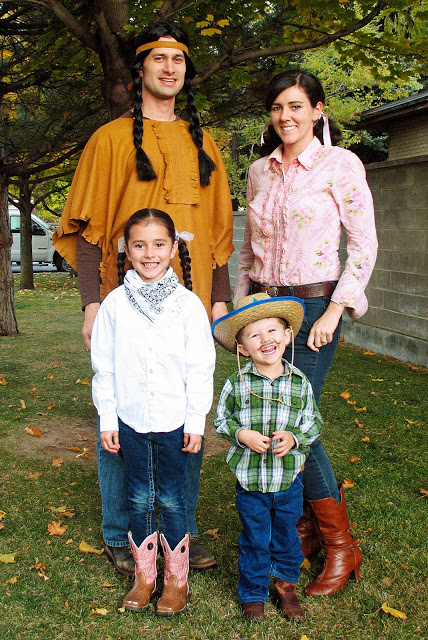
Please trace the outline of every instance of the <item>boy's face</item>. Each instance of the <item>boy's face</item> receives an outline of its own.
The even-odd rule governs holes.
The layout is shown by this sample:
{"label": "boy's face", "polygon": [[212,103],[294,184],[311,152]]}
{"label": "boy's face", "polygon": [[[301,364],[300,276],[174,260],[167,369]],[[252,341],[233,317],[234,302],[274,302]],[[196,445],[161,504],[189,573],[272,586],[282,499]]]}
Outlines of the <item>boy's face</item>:
{"label": "boy's face", "polygon": [[278,318],[273,317],[260,319],[245,326],[241,332],[240,339],[238,346],[239,351],[246,357],[250,357],[257,368],[265,370],[278,365],[281,361],[286,347],[291,341],[291,330],[285,327],[284,321]]}

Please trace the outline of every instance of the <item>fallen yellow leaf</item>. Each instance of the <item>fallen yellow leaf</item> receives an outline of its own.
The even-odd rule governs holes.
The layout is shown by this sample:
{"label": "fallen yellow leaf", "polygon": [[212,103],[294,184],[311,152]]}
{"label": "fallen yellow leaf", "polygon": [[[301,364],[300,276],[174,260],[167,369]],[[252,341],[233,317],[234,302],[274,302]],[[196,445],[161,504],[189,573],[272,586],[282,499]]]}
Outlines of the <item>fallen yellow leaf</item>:
{"label": "fallen yellow leaf", "polygon": [[370,440],[370,439],[367,435],[366,437],[362,438],[362,442],[369,442]]}
{"label": "fallen yellow leaf", "polygon": [[96,549],[82,540],[79,546],[79,550],[83,553],[91,553],[95,554],[100,555],[103,553],[103,549],[99,550]]}
{"label": "fallen yellow leaf", "polygon": [[72,444],[68,447],[68,450],[75,451],[80,451],[82,450],[78,447]]}
{"label": "fallen yellow leaf", "polygon": [[107,588],[105,589],[114,588],[118,586],[118,583],[114,584],[112,584],[107,581],[106,581],[102,584],[102,588]]}
{"label": "fallen yellow leaf", "polygon": [[48,410],[52,410],[56,405],[56,402],[52,402],[47,408]]}
{"label": "fallen yellow leaf", "polygon": [[98,609],[93,609],[91,610],[91,614],[95,615],[106,616],[107,614],[107,610],[104,608],[96,608]]}
{"label": "fallen yellow leaf", "polygon": [[61,526],[62,522],[60,521],[52,521],[52,523],[49,523],[47,527],[50,536],[60,536],[64,535],[65,532],[68,527],[66,526],[68,525]]}
{"label": "fallen yellow leaf", "polygon": [[205,535],[211,536],[213,540],[217,540],[221,537],[218,534],[219,529],[218,528],[216,529],[210,529],[205,531],[204,534]]}
{"label": "fallen yellow leaf", "polygon": [[421,488],[420,491],[420,493],[424,495],[428,495],[428,490]]}
{"label": "fallen yellow leaf", "polygon": [[364,424],[360,423],[358,420],[358,418],[355,418],[355,422],[359,428],[363,428],[364,426]]}
{"label": "fallen yellow leaf", "polygon": [[355,406],[356,405],[356,401],[347,400],[347,403],[352,406]]}
{"label": "fallen yellow leaf", "polygon": [[30,472],[28,476],[29,479],[36,479],[42,476],[43,475],[42,472],[36,472],[32,473]]}
{"label": "fallen yellow leaf", "polygon": [[35,437],[41,437],[42,435],[42,431],[39,429],[30,425],[25,428],[25,432],[29,435]]}
{"label": "fallen yellow leaf", "polygon": [[31,390],[29,392],[30,395],[34,395],[34,394],[36,391],[37,390],[35,386],[33,386]]}
{"label": "fallen yellow leaf", "polygon": [[4,519],[6,515],[6,512],[5,512],[1,510],[0,511],[0,520]]}
{"label": "fallen yellow leaf", "polygon": [[300,639],[301,640],[309,640],[309,639],[306,635],[302,635]]}
{"label": "fallen yellow leaf", "polygon": [[87,386],[91,386],[91,383],[86,379],[81,380],[80,378],[76,380],[76,384],[87,385]]}
{"label": "fallen yellow leaf", "polygon": [[350,393],[348,389],[344,391],[340,394],[340,397],[344,399],[348,399],[350,397]]}
{"label": "fallen yellow leaf", "polygon": [[360,456],[351,456],[349,460],[350,463],[356,463],[360,461]]}
{"label": "fallen yellow leaf", "polygon": [[53,458],[52,461],[52,466],[56,467],[57,468],[61,467],[63,463],[63,458],[61,457],[59,458]]}
{"label": "fallen yellow leaf", "polygon": [[375,355],[375,353],[368,349],[365,349],[364,351],[364,355],[368,355],[370,356]]}
{"label": "fallen yellow leaf", "polygon": [[342,485],[344,489],[346,489],[351,488],[355,486],[355,483],[353,482],[348,478],[344,478],[343,484]]}
{"label": "fallen yellow leaf", "polygon": [[91,457],[89,453],[89,449],[86,447],[84,447],[81,453],[78,454],[77,453],[76,458],[80,458],[82,457],[88,459],[92,458]]}
{"label": "fallen yellow leaf", "polygon": [[7,381],[3,378],[1,379],[0,380],[0,385],[4,386],[7,385]]}
{"label": "fallen yellow leaf", "polygon": [[5,581],[7,582],[4,583],[9,584],[16,584],[17,580],[17,578],[18,577],[14,576],[13,577]]}
{"label": "fallen yellow leaf", "polygon": [[48,506],[48,510],[52,511],[53,513],[61,515],[61,516],[70,518],[74,516],[73,509],[70,507],[65,506],[67,505],[61,505],[61,506],[57,508],[52,506]]}
{"label": "fallen yellow leaf", "polygon": [[355,406],[354,405],[354,410],[357,412],[363,412],[367,411],[367,410],[366,406],[362,407],[363,408],[359,408]]}
{"label": "fallen yellow leaf", "polygon": [[20,401],[20,405],[22,409],[26,409],[26,405],[24,400],[22,398]]}
{"label": "fallen yellow leaf", "polygon": [[384,612],[393,616],[404,620],[407,619],[407,615],[404,613],[388,606],[386,602],[384,603],[383,603],[381,608]]}
{"label": "fallen yellow leaf", "polygon": [[300,568],[304,568],[308,570],[311,566],[311,563],[308,558],[304,558],[303,562],[301,563]]}
{"label": "fallen yellow leaf", "polygon": [[0,562],[7,564],[15,563],[15,556],[17,555],[16,553],[2,554],[0,552]]}

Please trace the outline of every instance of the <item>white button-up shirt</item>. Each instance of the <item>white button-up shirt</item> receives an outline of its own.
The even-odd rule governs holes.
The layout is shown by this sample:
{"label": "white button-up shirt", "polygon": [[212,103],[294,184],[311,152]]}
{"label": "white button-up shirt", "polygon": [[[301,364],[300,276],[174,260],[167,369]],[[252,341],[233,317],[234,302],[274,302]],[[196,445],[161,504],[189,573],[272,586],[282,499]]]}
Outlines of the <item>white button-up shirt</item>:
{"label": "white button-up shirt", "polygon": [[[159,314],[150,313],[155,319],[154,324],[131,305],[122,286],[111,292],[104,300],[97,314],[91,338],[91,350],[92,366],[95,373],[92,383],[93,400],[99,414],[101,431],[118,430],[118,417],[137,432],[167,432],[175,430],[184,424],[184,433],[203,435],[206,415],[211,407],[213,396],[213,375],[215,363],[215,349],[206,312],[200,300],[195,294],[179,284],[174,292],[162,302],[163,311]],[[139,300],[140,307],[144,307],[144,300]]]}

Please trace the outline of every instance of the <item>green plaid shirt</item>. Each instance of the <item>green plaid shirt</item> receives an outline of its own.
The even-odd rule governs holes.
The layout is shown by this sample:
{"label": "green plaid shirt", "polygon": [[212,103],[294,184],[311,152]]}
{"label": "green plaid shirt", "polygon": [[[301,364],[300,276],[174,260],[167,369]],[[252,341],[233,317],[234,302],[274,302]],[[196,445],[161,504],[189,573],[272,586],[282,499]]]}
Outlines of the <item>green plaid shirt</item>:
{"label": "green plaid shirt", "polygon": [[[285,373],[272,381],[260,373],[250,360],[242,369],[242,377],[250,390],[264,399],[253,396],[244,385],[238,371],[227,379],[221,393],[214,424],[219,435],[232,443],[226,457],[229,466],[243,488],[250,491],[273,492],[288,489],[301,469],[309,452],[309,445],[321,434],[322,420],[314,398],[312,388],[306,376],[294,366],[291,382],[289,381],[290,365],[284,359]],[[297,445],[283,457],[275,457],[274,452],[275,441],[272,441],[269,450],[261,455],[238,441],[238,434],[241,429],[252,429],[272,438],[273,431],[286,430],[292,433]],[[285,391],[280,403],[271,399],[277,398]]]}

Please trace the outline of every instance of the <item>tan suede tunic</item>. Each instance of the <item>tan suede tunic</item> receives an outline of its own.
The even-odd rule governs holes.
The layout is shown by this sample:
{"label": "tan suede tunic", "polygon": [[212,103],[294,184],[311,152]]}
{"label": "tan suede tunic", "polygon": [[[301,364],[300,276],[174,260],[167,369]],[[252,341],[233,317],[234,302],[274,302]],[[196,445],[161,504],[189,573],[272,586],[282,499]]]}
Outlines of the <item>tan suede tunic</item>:
{"label": "tan suede tunic", "polygon": [[[149,157],[157,176],[156,180],[145,182],[138,180],[132,130],[133,118],[122,117],[103,126],[95,132],[88,142],[81,156],[58,228],[54,236],[54,244],[57,250],[72,266],[76,267],[76,249],[78,230],[82,221],[88,223],[83,233],[85,240],[99,246],[102,252],[100,267],[101,282],[100,291],[102,300],[118,284],[116,263],[118,250],[118,240],[122,237],[124,224],[136,210],[146,207],[158,208],[166,211],[173,219],[178,232],[187,231],[194,234],[194,239],[188,244],[191,260],[193,289],[202,301],[209,314],[211,306],[212,272],[216,265],[223,266],[233,252],[233,225],[231,201],[227,179],[220,153],[212,137],[204,130],[204,149],[217,165],[212,174],[209,187],[200,187],[197,151],[190,134],[188,123],[182,120],[167,122],[144,120],[143,148]],[[181,276],[179,260],[176,256],[172,264],[175,271]]]}

